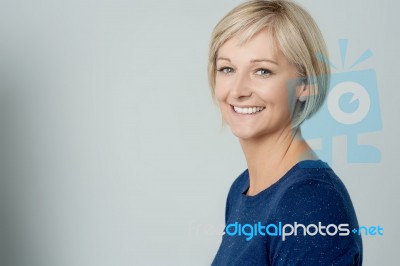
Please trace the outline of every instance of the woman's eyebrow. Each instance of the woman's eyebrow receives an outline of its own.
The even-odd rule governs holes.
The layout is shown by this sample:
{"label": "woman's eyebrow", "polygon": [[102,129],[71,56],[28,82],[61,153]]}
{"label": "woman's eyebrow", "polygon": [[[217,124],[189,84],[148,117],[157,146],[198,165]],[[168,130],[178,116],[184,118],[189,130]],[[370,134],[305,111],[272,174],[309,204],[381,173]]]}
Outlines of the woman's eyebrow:
{"label": "woman's eyebrow", "polygon": [[254,59],[249,62],[253,63],[262,62],[267,62],[272,63],[278,65],[278,63],[276,61],[268,59]]}
{"label": "woman's eyebrow", "polygon": [[[277,65],[279,64],[275,61],[270,59],[254,59],[250,60],[251,63],[266,62],[272,63],[276,65]],[[232,61],[228,58],[224,57],[218,57],[216,61],[222,60],[230,62]]]}
{"label": "woman's eyebrow", "polygon": [[220,60],[224,60],[230,62],[232,61],[228,58],[224,57],[218,57],[216,60],[216,61]]}

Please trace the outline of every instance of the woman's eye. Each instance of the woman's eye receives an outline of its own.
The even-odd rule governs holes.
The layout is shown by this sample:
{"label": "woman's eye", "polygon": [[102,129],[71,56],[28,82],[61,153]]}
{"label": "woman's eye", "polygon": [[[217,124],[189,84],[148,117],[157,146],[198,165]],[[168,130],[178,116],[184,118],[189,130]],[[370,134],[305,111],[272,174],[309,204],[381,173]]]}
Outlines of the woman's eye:
{"label": "woman's eye", "polygon": [[218,72],[223,72],[221,73],[229,74],[234,72],[233,68],[229,67],[222,67],[218,69]]}
{"label": "woman's eye", "polygon": [[263,76],[267,76],[271,74],[271,73],[272,72],[267,69],[258,69],[256,72],[257,75]]}

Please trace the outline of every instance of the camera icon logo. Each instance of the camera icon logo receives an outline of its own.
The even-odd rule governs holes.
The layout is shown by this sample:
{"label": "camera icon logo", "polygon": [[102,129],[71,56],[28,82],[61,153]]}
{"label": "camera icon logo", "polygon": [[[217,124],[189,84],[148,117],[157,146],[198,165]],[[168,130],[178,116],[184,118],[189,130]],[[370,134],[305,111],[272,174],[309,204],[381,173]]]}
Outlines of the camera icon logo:
{"label": "camera icon logo", "polygon": [[[332,143],[334,137],[341,136],[346,136],[347,140],[347,162],[352,163],[376,163],[380,162],[381,156],[379,149],[371,145],[359,144],[358,137],[360,134],[374,132],[382,130],[382,124],[377,83],[376,73],[374,69],[368,69],[364,70],[349,71],[334,73],[331,76],[330,87],[328,91],[326,102],[317,113],[303,124],[302,129],[303,134],[306,140],[316,140],[320,141],[321,145],[320,149],[314,149],[321,159],[329,163],[332,163]],[[339,44],[342,57],[342,62],[343,68],[347,49],[348,40],[339,40]],[[366,50],[355,63],[350,66],[349,70],[372,56],[372,51]],[[332,63],[332,68],[337,69]]]}

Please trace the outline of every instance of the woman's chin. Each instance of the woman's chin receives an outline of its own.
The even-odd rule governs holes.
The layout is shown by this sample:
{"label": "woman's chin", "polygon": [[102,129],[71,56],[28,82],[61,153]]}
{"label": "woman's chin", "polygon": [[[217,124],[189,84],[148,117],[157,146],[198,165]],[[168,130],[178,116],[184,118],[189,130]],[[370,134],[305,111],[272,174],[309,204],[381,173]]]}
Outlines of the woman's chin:
{"label": "woman's chin", "polygon": [[260,138],[263,134],[264,133],[256,131],[253,129],[248,129],[248,130],[241,128],[243,129],[232,129],[231,127],[231,132],[239,139],[244,140],[248,140]]}

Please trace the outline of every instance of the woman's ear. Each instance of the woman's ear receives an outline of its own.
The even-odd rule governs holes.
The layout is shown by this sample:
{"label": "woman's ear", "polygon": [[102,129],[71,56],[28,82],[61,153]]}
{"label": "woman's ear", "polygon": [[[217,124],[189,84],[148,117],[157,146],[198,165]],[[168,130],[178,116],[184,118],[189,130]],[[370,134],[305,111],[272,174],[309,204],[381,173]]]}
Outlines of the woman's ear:
{"label": "woman's ear", "polygon": [[305,102],[310,94],[310,90],[306,79],[302,79],[300,82],[300,83],[296,88],[296,93],[297,97],[300,102]]}

